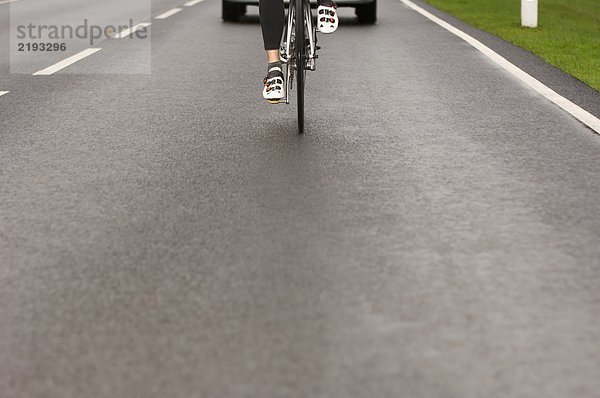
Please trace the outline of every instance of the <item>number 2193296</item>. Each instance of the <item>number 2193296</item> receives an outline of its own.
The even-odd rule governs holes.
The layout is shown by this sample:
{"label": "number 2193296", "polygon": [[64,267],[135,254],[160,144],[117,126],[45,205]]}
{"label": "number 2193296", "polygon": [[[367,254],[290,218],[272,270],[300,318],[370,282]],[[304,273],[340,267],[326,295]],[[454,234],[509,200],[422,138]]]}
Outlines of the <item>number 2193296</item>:
{"label": "number 2193296", "polygon": [[34,42],[32,43],[29,42],[25,43],[17,43],[18,51],[23,52],[23,51],[32,52],[38,52],[36,51],[45,52],[43,51],[49,52],[56,51],[54,52],[62,51],[66,51],[67,48],[66,43],[52,43],[48,42],[46,43],[42,42],[40,43]]}

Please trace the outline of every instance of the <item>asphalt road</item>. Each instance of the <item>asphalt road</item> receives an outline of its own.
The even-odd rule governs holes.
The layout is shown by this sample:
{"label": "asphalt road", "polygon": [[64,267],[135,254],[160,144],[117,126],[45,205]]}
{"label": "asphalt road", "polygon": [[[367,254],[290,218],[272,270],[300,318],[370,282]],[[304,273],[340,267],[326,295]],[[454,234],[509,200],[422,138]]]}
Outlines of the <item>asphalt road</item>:
{"label": "asphalt road", "polygon": [[[1,74],[0,90],[12,91],[0,98],[0,390],[1,398],[93,398],[286,397],[359,398],[600,397],[600,137],[562,110],[535,93],[464,42],[394,0],[380,0],[378,25],[363,27],[352,22],[350,10],[336,35],[323,38],[317,72],[307,74],[307,134],[296,135],[295,106],[270,106],[259,98],[265,68],[260,31],[255,17],[238,24],[221,23],[219,1],[206,0],[167,19],[152,21],[152,75],[137,75],[135,41],[106,40],[101,51],[52,76]],[[179,4],[163,1],[154,14]],[[123,74],[100,74],[108,67],[121,69]]]}

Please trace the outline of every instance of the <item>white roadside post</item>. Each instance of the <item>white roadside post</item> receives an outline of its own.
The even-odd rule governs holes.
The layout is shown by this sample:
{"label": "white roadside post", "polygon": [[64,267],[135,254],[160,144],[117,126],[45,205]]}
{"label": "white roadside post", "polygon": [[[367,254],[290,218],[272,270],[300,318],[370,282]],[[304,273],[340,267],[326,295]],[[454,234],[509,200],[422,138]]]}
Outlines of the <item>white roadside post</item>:
{"label": "white roadside post", "polygon": [[521,25],[525,27],[534,28],[538,27],[538,0],[521,0]]}

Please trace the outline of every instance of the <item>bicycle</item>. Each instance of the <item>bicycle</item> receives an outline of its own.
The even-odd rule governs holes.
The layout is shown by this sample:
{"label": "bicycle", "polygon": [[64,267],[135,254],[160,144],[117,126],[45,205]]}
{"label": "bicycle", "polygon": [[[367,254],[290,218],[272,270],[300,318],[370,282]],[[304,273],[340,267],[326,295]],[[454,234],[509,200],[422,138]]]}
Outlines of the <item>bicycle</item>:
{"label": "bicycle", "polygon": [[298,117],[298,130],[301,135],[304,131],[304,94],[306,71],[309,70],[314,71],[316,68],[316,51],[321,48],[317,46],[316,29],[316,25],[313,20],[310,3],[309,0],[290,0],[288,10],[287,20],[282,38],[282,44],[280,50],[280,57],[286,71],[285,103],[289,105],[290,94],[293,84],[295,74],[296,76],[297,105]]}

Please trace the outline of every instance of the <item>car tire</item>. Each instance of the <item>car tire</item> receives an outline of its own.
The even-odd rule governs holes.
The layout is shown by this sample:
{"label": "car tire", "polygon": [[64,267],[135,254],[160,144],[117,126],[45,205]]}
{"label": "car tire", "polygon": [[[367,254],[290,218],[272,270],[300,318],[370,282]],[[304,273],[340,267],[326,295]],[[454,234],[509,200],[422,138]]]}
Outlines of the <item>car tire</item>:
{"label": "car tire", "polygon": [[374,2],[368,4],[362,5],[358,5],[356,8],[356,13],[359,23],[364,24],[374,24],[376,21],[376,1],[372,1]]}
{"label": "car tire", "polygon": [[234,3],[226,0],[222,0],[222,19],[225,21],[234,22],[239,21],[243,13],[245,6],[242,4]]}

